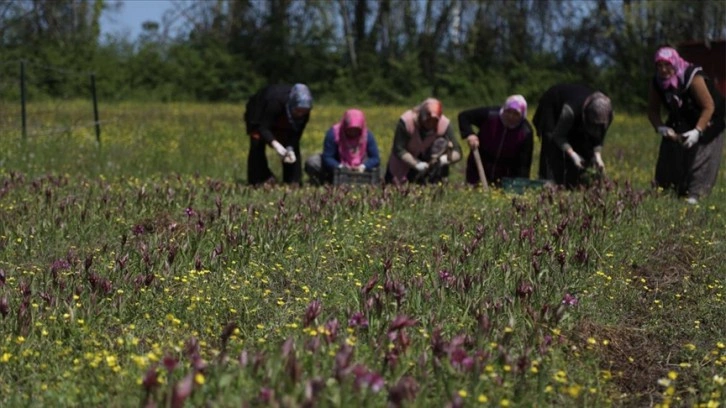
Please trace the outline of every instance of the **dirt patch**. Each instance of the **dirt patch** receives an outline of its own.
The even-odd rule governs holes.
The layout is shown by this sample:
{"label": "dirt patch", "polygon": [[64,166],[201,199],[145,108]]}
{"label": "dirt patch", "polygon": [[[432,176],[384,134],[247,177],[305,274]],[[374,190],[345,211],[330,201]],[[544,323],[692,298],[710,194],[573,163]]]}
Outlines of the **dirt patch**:
{"label": "dirt patch", "polygon": [[[667,344],[656,334],[635,326],[626,325],[616,326],[605,326],[589,321],[583,321],[576,330],[578,334],[576,341],[581,345],[587,345],[587,338],[593,338],[598,339],[597,352],[601,361],[600,369],[609,371],[612,376],[610,382],[619,389],[618,405],[637,407],[651,406],[660,400],[659,393],[658,379],[666,377],[669,370],[667,366],[669,355],[678,352],[678,347],[672,344]],[[600,344],[603,339],[609,340],[607,345]]]}
{"label": "dirt patch", "polygon": [[653,253],[640,265],[633,265],[633,275],[641,277],[646,280],[646,284],[653,289],[668,290],[681,285],[684,278],[691,275],[693,260],[697,258],[697,250],[693,246],[679,242],[670,242],[668,243],[659,243]]}
{"label": "dirt patch", "polygon": [[[650,290],[643,290],[640,298],[628,303],[628,311],[617,325],[605,325],[589,320],[581,321],[570,339],[587,348],[589,338],[597,339],[596,351],[601,361],[601,369],[610,371],[612,375],[611,381],[618,389],[617,405],[629,407],[652,406],[661,401],[662,387],[658,385],[658,380],[667,377],[668,372],[673,369],[673,362],[685,343],[690,341],[687,330],[661,330],[668,327],[678,327],[683,324],[680,315],[675,313],[665,313],[661,310],[653,308],[654,300],[666,293],[679,293],[692,275],[692,263],[698,256],[697,249],[681,242],[656,243],[656,249],[639,265],[632,265],[632,277],[636,286],[640,289],[645,284]],[[679,382],[683,383],[691,380],[687,376],[679,377]],[[603,339],[607,339],[608,345],[600,344]]]}

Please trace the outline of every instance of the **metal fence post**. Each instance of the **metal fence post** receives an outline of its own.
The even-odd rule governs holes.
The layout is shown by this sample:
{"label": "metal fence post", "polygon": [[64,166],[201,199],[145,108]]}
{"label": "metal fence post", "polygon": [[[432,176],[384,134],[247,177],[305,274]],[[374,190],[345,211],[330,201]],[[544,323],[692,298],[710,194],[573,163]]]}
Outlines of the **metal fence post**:
{"label": "metal fence post", "polygon": [[26,94],[25,71],[25,61],[21,60],[20,63],[20,82],[21,104],[21,116],[22,132],[22,136],[23,140],[27,139],[26,104]]}
{"label": "metal fence post", "polygon": [[93,104],[94,116],[95,130],[96,134],[97,142],[100,146],[101,140],[100,138],[101,132],[99,117],[97,99],[95,79],[95,74],[90,74],[91,85],[91,89]]}

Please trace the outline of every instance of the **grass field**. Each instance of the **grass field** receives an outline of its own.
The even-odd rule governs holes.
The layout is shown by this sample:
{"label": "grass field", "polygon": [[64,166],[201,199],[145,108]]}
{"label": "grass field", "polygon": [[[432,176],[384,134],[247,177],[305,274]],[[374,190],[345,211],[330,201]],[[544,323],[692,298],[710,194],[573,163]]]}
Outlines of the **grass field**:
{"label": "grass field", "polygon": [[[130,103],[100,107],[101,141],[99,148],[93,125],[92,108],[88,102],[69,102],[62,104],[38,104],[28,106],[28,138],[22,139],[19,106],[5,105],[1,111],[4,116],[1,165],[6,168],[33,175],[51,172],[58,174],[117,177],[147,177],[151,175],[188,174],[244,183],[246,179],[246,162],[249,146],[242,119],[244,107],[239,105],[157,104]],[[648,186],[652,177],[659,141],[644,116],[631,117],[616,114],[615,122],[607,135],[605,157],[610,177],[614,179],[626,179],[638,185]],[[409,107],[360,107],[365,111],[369,125],[378,142],[383,163],[387,163],[394,129],[399,115]],[[329,127],[340,119],[346,107],[316,106],[301,144],[304,158],[322,150],[322,140]],[[452,181],[456,184],[463,182],[464,163],[453,168]],[[280,176],[280,163],[269,148],[268,154],[273,172]],[[536,176],[539,150],[536,144],[531,176]],[[456,118],[459,109],[446,110],[458,133]],[[530,107],[529,116],[535,109]]]}
{"label": "grass field", "polygon": [[[571,192],[547,189],[516,195],[498,190],[485,193],[463,185],[464,163],[455,165],[448,185],[356,188],[249,188],[245,185],[248,142],[242,121],[243,107],[235,105],[122,104],[102,107],[103,132],[100,147],[90,126],[49,134],[36,131],[23,141],[17,126],[0,130],[0,406],[214,406],[564,406],[568,407],[647,406],[723,406],[726,396],[726,239],[724,169],[714,193],[694,206],[650,187],[659,141],[644,117],[617,113],[603,152],[608,178],[590,190]],[[364,107],[386,163],[397,118],[406,107]],[[303,142],[303,157],[321,149],[324,131],[342,115],[344,107],[316,106]],[[43,118],[44,124],[77,123],[88,107],[70,101]],[[280,174],[279,162],[269,152],[274,173]],[[30,106],[31,114],[52,109]],[[4,106],[4,114],[15,117],[12,108]]]}

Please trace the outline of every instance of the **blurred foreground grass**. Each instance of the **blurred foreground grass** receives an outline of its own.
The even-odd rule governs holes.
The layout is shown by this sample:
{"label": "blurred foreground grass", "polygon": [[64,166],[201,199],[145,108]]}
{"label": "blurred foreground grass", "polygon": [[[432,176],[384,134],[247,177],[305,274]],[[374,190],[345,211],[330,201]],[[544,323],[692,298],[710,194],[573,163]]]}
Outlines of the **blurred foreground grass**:
{"label": "blurred foreground grass", "polygon": [[[723,170],[716,191],[695,207],[649,188],[658,140],[643,118],[618,115],[608,138],[605,152],[610,179],[587,191],[570,192],[546,189],[515,196],[496,190],[486,193],[462,185],[463,163],[458,165],[450,185],[353,188],[248,188],[242,183],[247,150],[239,105],[119,105],[101,112],[110,118],[99,150],[91,129],[20,140],[19,134],[3,133],[0,178],[0,406],[412,406],[718,406],[726,394],[726,232]],[[343,107],[317,107],[303,144],[304,156],[318,150],[325,130],[342,115]],[[405,107],[365,109],[386,161],[395,120]]]}

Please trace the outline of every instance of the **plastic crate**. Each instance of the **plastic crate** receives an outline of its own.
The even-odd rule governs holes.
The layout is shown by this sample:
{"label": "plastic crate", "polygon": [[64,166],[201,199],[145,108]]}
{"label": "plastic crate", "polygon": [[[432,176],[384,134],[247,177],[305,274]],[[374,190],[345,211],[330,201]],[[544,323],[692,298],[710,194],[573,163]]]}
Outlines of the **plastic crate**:
{"label": "plastic crate", "polygon": [[511,178],[505,177],[501,179],[501,185],[503,190],[517,193],[518,194],[523,194],[526,190],[531,189],[537,189],[542,187],[547,184],[548,180],[520,178]]}
{"label": "plastic crate", "polygon": [[352,184],[371,184],[376,185],[380,183],[379,167],[376,167],[370,171],[360,172],[354,171],[347,169],[335,169],[333,176],[333,185]]}

